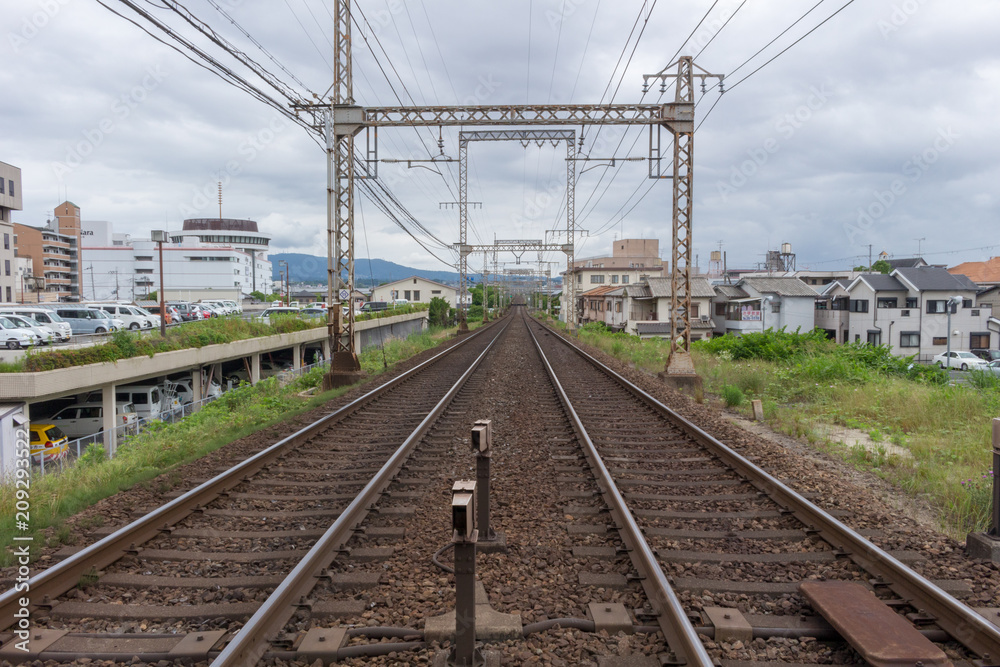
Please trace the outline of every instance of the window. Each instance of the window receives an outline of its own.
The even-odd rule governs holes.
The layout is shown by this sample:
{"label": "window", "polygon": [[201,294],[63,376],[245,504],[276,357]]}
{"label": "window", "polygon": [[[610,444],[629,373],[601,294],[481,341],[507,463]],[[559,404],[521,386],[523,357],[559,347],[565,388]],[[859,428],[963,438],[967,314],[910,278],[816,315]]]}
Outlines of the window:
{"label": "window", "polygon": [[897,298],[893,297],[881,297],[877,299],[877,308],[897,308]]}
{"label": "window", "polygon": [[11,197],[15,196],[14,180],[8,180],[9,188],[9,194]]}
{"label": "window", "polygon": [[409,290],[405,290],[404,293],[404,299],[409,301],[410,299],[411,301],[411,291]]}
{"label": "window", "polygon": [[629,276],[624,274],[623,273],[621,282],[624,284],[628,284],[629,282]]}
{"label": "window", "polygon": [[611,282],[616,285],[619,281],[619,275],[615,274],[611,276]]}
{"label": "window", "polygon": [[988,349],[990,346],[990,332],[974,332],[970,334],[970,349]]}
{"label": "window", "polygon": [[577,274],[577,281],[578,283],[582,283],[583,282],[583,278],[582,274]]}
{"label": "window", "polygon": [[906,297],[906,308],[919,308],[919,302],[918,304],[919,299],[915,297]]}
{"label": "window", "polygon": [[4,269],[6,277],[11,275],[11,271],[10,260],[5,258],[4,263]]}
{"label": "window", "polygon": [[420,291],[418,290],[414,290],[413,293],[413,300],[415,301],[419,301],[420,299]]}
{"label": "window", "polygon": [[153,261],[153,257],[151,256],[136,256],[136,261]]}
{"label": "window", "polygon": [[851,299],[849,303],[850,307],[850,312],[866,313],[869,312],[869,304],[868,300],[859,300]]}
{"label": "window", "polygon": [[726,316],[726,303],[715,303],[715,316]]}
{"label": "window", "polygon": [[828,303],[825,301],[821,301],[821,300],[815,302],[815,310],[827,310],[828,308]]}
{"label": "window", "polygon": [[901,311],[901,316],[904,317],[909,317],[910,315],[910,310],[906,309],[902,310]]}
{"label": "window", "polygon": [[9,251],[10,247],[10,234],[8,233],[4,233],[4,249]]}
{"label": "window", "polygon": [[972,308],[973,304],[973,303],[972,299],[963,299],[962,304],[962,308]]}
{"label": "window", "polygon": [[919,332],[905,331],[900,333],[900,341],[899,346],[902,348],[914,348],[919,347],[919,339],[920,337]]}
{"label": "window", "polygon": [[0,180],[0,194],[4,194],[4,181],[1,177]]}
{"label": "window", "polygon": [[973,309],[971,312],[972,317],[976,317],[980,316],[980,310],[978,309]]}
{"label": "window", "polygon": [[939,345],[947,345],[947,337],[932,337],[932,345],[938,346]]}
{"label": "window", "polygon": [[591,275],[590,280],[590,284],[604,284],[604,275]]}
{"label": "window", "polygon": [[431,293],[433,295],[437,295],[441,294],[441,290],[432,290]]}
{"label": "window", "polygon": [[615,303],[615,312],[620,313],[622,312],[622,305],[620,301]]}
{"label": "window", "polygon": [[11,287],[7,286],[9,287],[6,287],[6,299],[4,299],[8,302],[12,302],[12,298]]}
{"label": "window", "polygon": [[926,312],[929,314],[942,314],[947,312],[947,300],[928,300],[926,303]]}
{"label": "window", "polygon": [[867,333],[867,343],[870,345],[877,346],[881,344],[881,332],[876,330],[869,330]]}
{"label": "window", "polygon": [[772,301],[771,304],[771,312],[774,313],[780,313],[781,305],[782,304],[778,301]]}

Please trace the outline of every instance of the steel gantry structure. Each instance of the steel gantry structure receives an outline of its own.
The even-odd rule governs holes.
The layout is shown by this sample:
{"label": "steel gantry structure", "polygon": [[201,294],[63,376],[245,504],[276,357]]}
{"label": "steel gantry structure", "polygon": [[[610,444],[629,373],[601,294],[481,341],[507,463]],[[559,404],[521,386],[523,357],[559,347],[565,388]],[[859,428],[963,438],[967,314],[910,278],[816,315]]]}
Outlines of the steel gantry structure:
{"label": "steel gantry structure", "polygon": [[[693,374],[688,353],[690,342],[690,293],[694,112],[694,79],[723,78],[697,67],[690,57],[682,57],[656,74],[644,75],[644,86],[651,80],[659,80],[665,93],[668,80],[674,80],[674,101],[662,104],[605,104],[413,106],[361,107],[354,102],[352,86],[351,36],[351,0],[336,0],[334,18],[336,30],[332,95],[325,101],[292,105],[297,114],[311,115],[311,126],[325,134],[328,159],[328,296],[329,308],[328,324],[334,356],[328,384],[338,383],[337,375],[357,373],[359,367],[355,347],[353,307],[343,316],[340,306],[354,288],[354,137],[364,128],[376,129],[394,127],[501,126],[569,126],[634,125],[650,127],[650,160],[657,164],[656,176],[651,162],[650,175],[660,178],[658,144],[654,155],[653,131],[665,129],[672,134],[673,150],[672,179],[671,352],[666,373]],[[465,267],[467,243],[460,250],[461,263]],[[568,273],[572,283],[571,262]]]}
{"label": "steel gantry structure", "polygon": [[[539,145],[549,142],[555,144],[565,141],[566,147],[567,181],[566,207],[567,215],[566,237],[567,242],[558,249],[567,254],[567,266],[572,267],[574,263],[576,233],[575,212],[576,130],[531,129],[515,130],[459,131],[459,168],[460,212],[459,271],[460,277],[459,298],[460,326],[465,325],[466,304],[461,297],[464,293],[468,268],[468,255],[473,251],[467,243],[468,211],[468,147],[470,142],[483,141],[517,141],[526,146],[528,142],[535,142]],[[574,321],[567,319],[567,324],[576,325],[574,317]],[[575,287],[570,280],[571,296]],[[494,246],[494,255],[501,250]]]}

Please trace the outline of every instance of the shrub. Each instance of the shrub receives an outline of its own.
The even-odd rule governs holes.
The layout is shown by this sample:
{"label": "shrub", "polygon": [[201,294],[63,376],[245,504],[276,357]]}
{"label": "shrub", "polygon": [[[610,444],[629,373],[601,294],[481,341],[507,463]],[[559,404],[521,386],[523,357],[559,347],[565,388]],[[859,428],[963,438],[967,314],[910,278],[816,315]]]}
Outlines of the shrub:
{"label": "shrub", "polygon": [[726,405],[731,408],[736,407],[742,404],[744,400],[744,395],[740,388],[732,385],[725,385],[722,389],[721,395]]}

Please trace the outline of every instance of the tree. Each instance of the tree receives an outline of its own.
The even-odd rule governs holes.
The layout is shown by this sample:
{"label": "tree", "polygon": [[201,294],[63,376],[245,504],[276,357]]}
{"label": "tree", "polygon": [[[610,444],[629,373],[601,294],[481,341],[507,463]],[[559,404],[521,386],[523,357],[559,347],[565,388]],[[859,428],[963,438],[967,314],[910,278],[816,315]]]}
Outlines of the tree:
{"label": "tree", "polygon": [[852,270],[859,272],[869,272],[867,271],[878,272],[884,274],[889,274],[892,270],[891,265],[885,260],[878,260],[872,264],[870,268],[865,266],[857,266]]}
{"label": "tree", "polygon": [[152,291],[146,296],[146,300],[159,302],[158,292],[156,291]]}
{"label": "tree", "polygon": [[440,297],[433,297],[430,302],[428,316],[430,325],[443,327],[448,325],[449,321],[449,305],[447,301]]}
{"label": "tree", "polygon": [[256,290],[250,293],[251,298],[259,302],[265,302],[267,299],[266,295],[258,290]]}

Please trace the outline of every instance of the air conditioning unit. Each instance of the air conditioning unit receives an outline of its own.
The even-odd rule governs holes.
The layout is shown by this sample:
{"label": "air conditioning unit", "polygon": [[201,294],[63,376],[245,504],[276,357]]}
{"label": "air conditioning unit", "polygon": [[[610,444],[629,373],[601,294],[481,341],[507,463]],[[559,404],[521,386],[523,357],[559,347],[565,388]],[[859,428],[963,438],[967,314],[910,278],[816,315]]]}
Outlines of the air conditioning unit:
{"label": "air conditioning unit", "polygon": [[703,314],[699,316],[701,321],[702,322],[706,323],[710,321],[710,316],[707,314]]}

